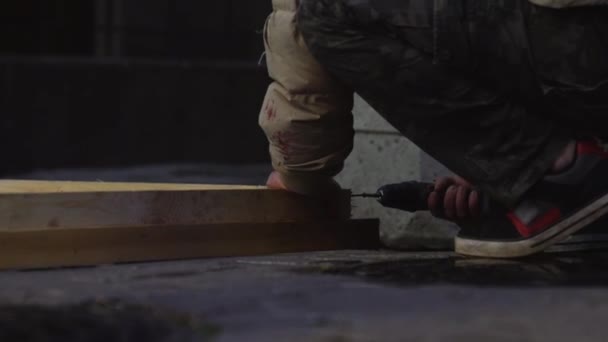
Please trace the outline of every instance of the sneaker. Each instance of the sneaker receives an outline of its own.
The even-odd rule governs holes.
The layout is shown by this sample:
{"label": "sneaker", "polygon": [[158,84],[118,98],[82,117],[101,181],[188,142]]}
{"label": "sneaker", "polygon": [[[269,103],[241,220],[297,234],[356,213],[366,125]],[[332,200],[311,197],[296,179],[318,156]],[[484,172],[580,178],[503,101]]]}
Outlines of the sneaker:
{"label": "sneaker", "polygon": [[[587,234],[587,241],[581,241],[581,235],[574,236],[575,233],[603,218],[608,212],[608,153],[598,142],[592,141],[577,142],[577,156],[572,165],[566,170],[558,174],[546,176],[526,194],[525,198],[511,212],[496,213],[485,218],[475,225],[465,225],[455,240],[455,249],[457,253],[472,256],[495,258],[511,258],[528,256],[543,251],[549,247],[563,241],[574,244],[593,241],[593,234]],[[592,227],[597,231],[603,227]]]}

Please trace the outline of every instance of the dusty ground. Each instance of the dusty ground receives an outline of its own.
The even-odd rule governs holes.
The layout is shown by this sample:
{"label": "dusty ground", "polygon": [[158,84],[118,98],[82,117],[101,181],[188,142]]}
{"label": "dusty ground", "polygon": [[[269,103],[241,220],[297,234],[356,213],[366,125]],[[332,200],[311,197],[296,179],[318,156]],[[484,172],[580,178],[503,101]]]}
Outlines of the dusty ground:
{"label": "dusty ground", "polygon": [[[0,335],[3,341],[10,341],[13,334],[45,336],[58,336],[57,341],[86,341],[69,333],[84,327],[84,335],[100,330],[115,336],[156,336],[151,341],[516,341],[605,341],[608,335],[604,321],[608,314],[608,274],[605,266],[608,261],[608,253],[573,253],[545,255],[533,259],[517,261],[496,261],[457,258],[449,253],[403,253],[376,251],[344,251],[248,258],[233,258],[162,263],[117,265],[89,268],[0,273],[0,303],[26,306],[31,314],[23,314],[15,321],[15,307],[0,308]],[[70,313],[81,320],[70,319]],[[74,324],[84,320],[86,324]]]}

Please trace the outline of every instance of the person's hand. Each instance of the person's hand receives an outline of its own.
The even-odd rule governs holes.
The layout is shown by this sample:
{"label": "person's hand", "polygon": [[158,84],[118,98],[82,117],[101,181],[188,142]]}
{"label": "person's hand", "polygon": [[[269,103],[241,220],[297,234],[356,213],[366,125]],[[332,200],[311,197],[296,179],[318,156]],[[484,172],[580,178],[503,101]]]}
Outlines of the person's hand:
{"label": "person's hand", "polygon": [[273,171],[268,178],[266,184],[267,187],[271,189],[281,190],[285,190],[289,191],[281,179],[278,172],[274,171]]}
{"label": "person's hand", "polygon": [[338,193],[342,190],[339,184],[331,178],[324,179],[313,183],[303,183],[304,185],[297,188],[290,187],[283,181],[280,175],[277,171],[273,171],[270,175],[267,180],[266,186],[271,189],[283,190],[307,196],[320,197],[330,197]]}
{"label": "person's hand", "polygon": [[454,221],[461,221],[479,217],[481,212],[480,195],[478,191],[474,189],[470,183],[458,176],[451,177],[442,177],[435,182],[434,191],[428,196],[428,205],[432,214],[437,217]]}

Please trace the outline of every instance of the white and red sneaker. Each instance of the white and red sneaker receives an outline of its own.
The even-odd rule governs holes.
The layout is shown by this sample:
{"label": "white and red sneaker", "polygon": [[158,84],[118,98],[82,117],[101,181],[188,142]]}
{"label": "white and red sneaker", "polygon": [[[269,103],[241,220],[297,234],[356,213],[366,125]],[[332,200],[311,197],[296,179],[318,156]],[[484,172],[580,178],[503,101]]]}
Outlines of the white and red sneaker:
{"label": "white and red sneaker", "polygon": [[[465,225],[455,240],[455,249],[457,253],[470,256],[498,258],[511,258],[527,256],[543,251],[549,247],[563,241],[575,245],[589,243],[594,241],[585,241],[585,234],[573,235],[587,227],[596,231],[603,227],[597,227],[598,223],[605,224],[608,211],[608,153],[600,143],[593,141],[577,141],[577,157],[569,168],[558,174],[546,176],[526,194],[522,201],[511,211],[494,212],[475,223]],[[588,234],[588,239],[592,239],[595,234]]]}

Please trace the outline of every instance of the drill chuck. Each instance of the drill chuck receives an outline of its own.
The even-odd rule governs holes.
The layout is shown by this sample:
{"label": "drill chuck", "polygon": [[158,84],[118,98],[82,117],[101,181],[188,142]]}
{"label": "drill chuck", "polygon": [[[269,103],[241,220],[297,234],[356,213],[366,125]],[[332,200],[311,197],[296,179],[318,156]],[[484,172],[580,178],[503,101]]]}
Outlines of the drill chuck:
{"label": "drill chuck", "polygon": [[378,190],[376,196],[378,200],[384,207],[402,210],[408,212],[425,211],[429,210],[428,205],[428,198],[430,194],[434,189],[434,185],[431,183],[426,183],[413,181],[401,183],[385,185]]}

